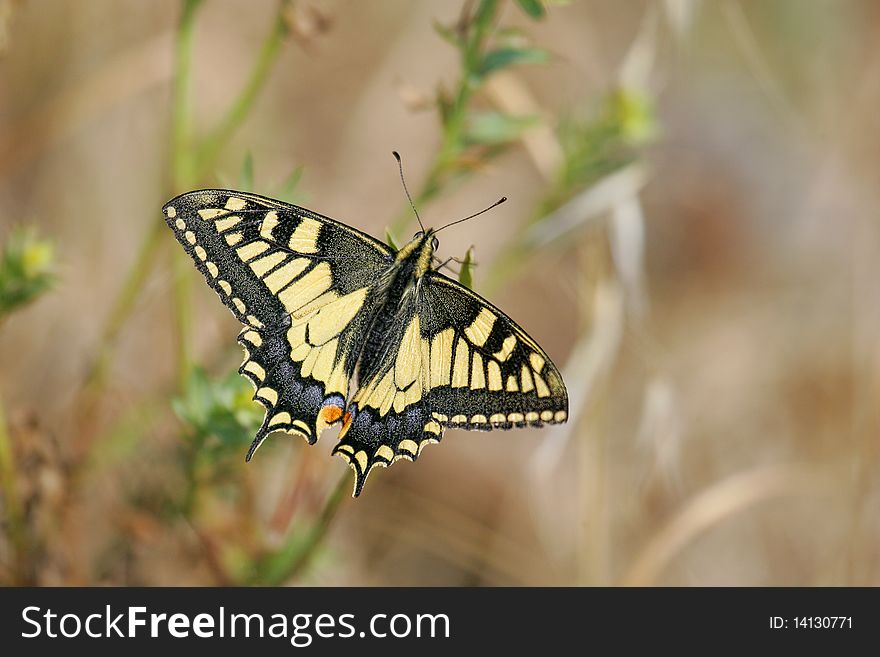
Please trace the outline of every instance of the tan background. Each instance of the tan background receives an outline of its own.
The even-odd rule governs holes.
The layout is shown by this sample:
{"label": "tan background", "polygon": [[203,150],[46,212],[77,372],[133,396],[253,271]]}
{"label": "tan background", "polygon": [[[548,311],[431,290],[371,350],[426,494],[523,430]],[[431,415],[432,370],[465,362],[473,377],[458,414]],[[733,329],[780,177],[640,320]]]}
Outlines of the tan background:
{"label": "tan background", "polygon": [[[589,229],[541,252],[490,296],[538,340],[564,370],[572,395],[572,422],[563,428],[482,435],[453,431],[419,460],[374,473],[360,500],[345,500],[312,565],[287,581],[322,584],[463,585],[469,584],[880,585],[879,403],[880,399],[880,197],[880,15],[874,2],[669,2],[586,1],[551,7],[548,18],[535,24],[511,3],[501,17],[553,53],[551,64],[514,69],[513,90],[525,91],[551,126],[562,116],[589,111],[616,83],[637,83],[655,101],[659,134],[642,158],[645,186],[612,195]],[[233,484],[206,489],[194,519],[177,518],[149,500],[185,486],[175,462],[181,426],[168,407],[175,385],[170,234],[118,340],[98,409],[84,421],[81,386],[113,299],[167,193],[171,87],[177,2],[21,0],[1,3],[7,33],[0,61],[0,240],[14,224],[33,224],[56,243],[59,277],[56,289],[0,326],[0,390],[18,457],[17,486],[26,499],[34,552],[31,580],[37,583],[213,584],[248,555],[268,550],[309,525],[345,464],[330,455],[332,434],[313,448],[276,436],[247,467],[237,455],[225,465]],[[329,26],[287,41],[251,114],[217,162],[217,175],[235,182],[246,152],[253,153],[257,191],[267,190],[299,164],[306,168],[298,190],[305,205],[379,236],[405,205],[390,150],[401,150],[411,187],[418,187],[441,137],[433,111],[414,112],[405,101],[456,79],[457,55],[430,27],[456,20],[459,2],[301,2],[318,10]],[[526,222],[544,188],[540,130],[536,149],[514,147],[421,210],[426,223],[439,225],[508,195],[508,204],[442,236],[441,253],[457,256],[476,244],[475,287],[512,228]],[[199,11],[195,34],[193,98],[195,134],[219,118],[243,82],[276,11],[276,4],[210,0]],[[218,378],[239,366],[235,322],[190,268],[195,358]],[[277,510],[304,470],[314,494],[280,525]],[[66,464],[74,444],[95,445],[84,475],[72,477]],[[506,101],[504,87],[479,96],[485,106]],[[7,543],[0,578],[15,581]]]}

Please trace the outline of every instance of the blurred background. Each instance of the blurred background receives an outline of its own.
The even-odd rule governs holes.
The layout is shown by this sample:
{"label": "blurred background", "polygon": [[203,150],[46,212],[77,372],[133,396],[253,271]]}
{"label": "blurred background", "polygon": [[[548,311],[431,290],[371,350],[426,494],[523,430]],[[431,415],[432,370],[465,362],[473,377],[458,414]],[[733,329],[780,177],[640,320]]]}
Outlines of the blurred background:
{"label": "blurred background", "polygon": [[[875,2],[534,0],[318,2],[0,0],[0,584],[227,585],[879,585],[880,581],[880,301],[880,7]],[[452,431],[418,460],[374,473],[360,499],[349,498],[353,477],[341,458],[330,458],[336,428],[313,447],[284,434],[274,436],[247,466],[243,457],[262,415],[238,369],[237,323],[208,289],[163,222],[160,206],[179,191],[224,185],[290,200],[399,244],[415,229],[391,150],[401,151],[409,184],[427,226],[463,217],[506,195],[510,202],[442,236],[440,255],[472,258],[463,275],[535,336],[562,369],[571,395],[570,421],[561,427],[482,434]]]}

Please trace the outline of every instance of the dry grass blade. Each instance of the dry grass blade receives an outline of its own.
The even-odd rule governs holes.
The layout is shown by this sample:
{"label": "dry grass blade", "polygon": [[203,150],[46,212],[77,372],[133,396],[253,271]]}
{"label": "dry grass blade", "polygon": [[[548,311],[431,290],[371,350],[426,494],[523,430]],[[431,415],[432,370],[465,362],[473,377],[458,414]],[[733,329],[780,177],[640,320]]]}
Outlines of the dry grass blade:
{"label": "dry grass blade", "polygon": [[621,579],[621,584],[629,586],[645,586],[655,584],[666,566],[694,540],[715,525],[759,503],[782,496],[828,494],[827,482],[814,470],[797,466],[764,466],[734,475],[715,484],[689,501],[660,531],[655,534],[641,550],[627,572]]}
{"label": "dry grass blade", "polygon": [[599,221],[623,199],[635,197],[648,180],[648,174],[644,165],[634,164],[609,175],[596,184],[579,194],[529,229],[525,236],[525,246],[530,249],[540,249],[568,238],[587,227]]}

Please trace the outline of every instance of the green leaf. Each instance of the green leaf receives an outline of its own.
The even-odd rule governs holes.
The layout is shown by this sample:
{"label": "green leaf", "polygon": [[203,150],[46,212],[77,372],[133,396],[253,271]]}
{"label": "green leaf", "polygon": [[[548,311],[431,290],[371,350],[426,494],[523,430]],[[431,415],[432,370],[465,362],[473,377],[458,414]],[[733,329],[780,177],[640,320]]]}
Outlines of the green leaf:
{"label": "green leaf", "polygon": [[396,251],[399,251],[399,248],[395,241],[390,228],[386,228],[385,234],[386,238],[386,243],[390,246]]}
{"label": "green leaf", "polygon": [[247,191],[253,191],[254,187],[254,171],[252,154],[249,150],[245,156],[240,175],[240,181],[241,189]]}
{"label": "green leaf", "polygon": [[458,34],[451,28],[437,21],[433,21],[433,27],[435,31],[441,38],[457,48],[461,47],[461,41]]}
{"label": "green leaf", "polygon": [[559,122],[558,135],[564,158],[552,190],[542,202],[538,214],[545,217],[576,194],[639,159],[642,150],[657,138],[662,128],[657,119],[652,98],[640,90],[617,88],[606,95],[597,109],[589,116],[568,118]]}
{"label": "green leaf", "polygon": [[497,13],[498,0],[481,0],[474,14],[474,24],[479,29],[486,29]]}
{"label": "green leaf", "polygon": [[437,106],[440,117],[441,123],[444,127],[448,125],[453,114],[453,102],[448,93],[444,88],[440,87],[437,92],[436,99]]}
{"label": "green leaf", "polygon": [[516,0],[521,9],[533,19],[541,19],[546,15],[546,11],[540,0]]}
{"label": "green leaf", "polygon": [[516,26],[500,26],[495,30],[494,39],[503,43],[513,45],[526,43],[527,33],[522,27]]}
{"label": "green leaf", "polygon": [[300,165],[294,169],[282,183],[277,193],[277,197],[281,200],[292,202],[295,200],[295,192],[304,172],[304,166]]}
{"label": "green leaf", "polygon": [[489,111],[469,114],[466,129],[466,137],[470,143],[479,144],[490,144],[495,145],[508,143],[517,139],[527,130],[538,123],[538,117],[529,115],[523,116],[512,115],[499,112]]}
{"label": "green leaf", "polygon": [[[206,448],[221,452],[230,449],[238,449],[249,440],[261,422],[259,408],[251,400],[252,391],[250,385],[234,371],[219,381],[210,380],[202,368],[194,367],[190,372],[182,396],[172,400],[172,407],[176,415],[192,429],[192,437]],[[213,442],[197,440],[208,437],[216,438]]]}
{"label": "green leaf", "polygon": [[183,392],[183,396],[173,399],[171,403],[173,409],[178,418],[198,430],[204,427],[208,416],[210,403],[207,378],[203,369],[199,367],[193,367],[190,371]]}
{"label": "green leaf", "polygon": [[461,265],[458,279],[461,284],[470,289],[473,287],[472,275],[473,259],[473,255],[474,247],[472,246],[468,248]]}
{"label": "green leaf", "polygon": [[549,59],[549,55],[546,50],[539,48],[526,48],[504,47],[489,52],[482,60],[479,71],[482,76],[487,76],[493,72],[510,66],[515,64],[526,63],[546,63]]}
{"label": "green leaf", "polygon": [[54,246],[52,242],[38,238],[33,230],[19,228],[13,231],[0,252],[0,316],[8,313],[31,302],[50,289],[55,280],[54,267],[55,263]]}
{"label": "green leaf", "polygon": [[638,145],[652,141],[657,134],[658,128],[652,99],[647,95],[637,90],[631,89],[619,89],[611,94],[606,101],[606,112],[610,121],[615,125],[623,139],[630,143]]}
{"label": "green leaf", "polygon": [[220,187],[224,189],[231,189],[235,187],[231,180],[227,175],[220,171],[215,171],[214,176],[218,182]]}

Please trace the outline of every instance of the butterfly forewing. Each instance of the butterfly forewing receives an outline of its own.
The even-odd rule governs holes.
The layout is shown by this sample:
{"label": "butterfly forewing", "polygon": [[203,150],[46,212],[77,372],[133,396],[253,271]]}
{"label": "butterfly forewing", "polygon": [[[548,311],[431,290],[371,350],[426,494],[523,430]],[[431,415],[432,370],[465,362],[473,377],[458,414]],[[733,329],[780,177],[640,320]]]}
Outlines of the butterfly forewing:
{"label": "butterfly forewing", "polygon": [[270,431],[282,430],[302,435],[313,444],[322,430],[342,417],[350,379],[376,301],[371,291],[379,274],[388,266],[392,253],[384,244],[343,224],[298,207],[251,194],[222,190],[203,190],[180,195],[165,206],[166,221],[224,303],[245,326],[238,339],[245,349],[245,359],[240,370],[256,386],[255,399],[266,407],[266,416],[249,455]]}

